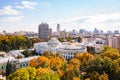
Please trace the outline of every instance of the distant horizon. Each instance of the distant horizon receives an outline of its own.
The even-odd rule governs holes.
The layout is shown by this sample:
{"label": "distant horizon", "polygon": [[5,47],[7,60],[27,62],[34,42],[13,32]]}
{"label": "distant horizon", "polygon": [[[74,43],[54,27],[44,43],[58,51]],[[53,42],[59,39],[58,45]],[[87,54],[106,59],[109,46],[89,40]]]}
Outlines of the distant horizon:
{"label": "distant horizon", "polygon": [[[25,31],[25,32],[34,32],[34,33],[38,33],[38,30],[37,31],[33,31],[31,30],[31,31],[28,30],[15,30],[15,31],[7,31],[7,30],[0,31],[0,34],[1,32],[6,31],[6,33],[14,33],[15,32]],[[66,32],[70,32],[74,30],[76,31],[79,32],[80,29],[84,29],[85,31],[90,31],[90,32],[93,32],[95,28],[93,30],[88,30],[83,28],[79,28],[79,29],[71,29],[71,30],[66,30],[66,29],[60,30],[60,31],[66,31]],[[107,33],[109,31],[113,32],[114,33],[114,31],[118,30],[120,34],[120,30],[117,29],[114,29],[114,30],[103,30],[103,29],[98,29],[98,28],[95,29],[99,30],[99,33],[100,31],[103,31],[103,33]],[[56,24],[56,29],[53,30],[49,25],[49,28],[51,28],[52,29],[52,32],[57,32],[57,24]],[[61,26],[60,26],[61,29]],[[38,29],[38,28],[37,28]]]}
{"label": "distant horizon", "polygon": [[118,30],[120,29],[120,0],[50,0],[13,0],[15,1],[7,0],[0,0],[0,32],[4,31],[5,30],[7,32],[24,31],[29,31],[38,32],[38,25],[42,23],[40,22],[44,22],[48,23],[50,28],[52,28],[53,31],[56,31],[56,28],[57,24],[60,24],[62,30],[70,31],[74,29],[77,31],[79,31],[79,29],[84,29],[89,31],[93,31],[95,27],[96,28],[100,30],[103,30],[104,32]]}

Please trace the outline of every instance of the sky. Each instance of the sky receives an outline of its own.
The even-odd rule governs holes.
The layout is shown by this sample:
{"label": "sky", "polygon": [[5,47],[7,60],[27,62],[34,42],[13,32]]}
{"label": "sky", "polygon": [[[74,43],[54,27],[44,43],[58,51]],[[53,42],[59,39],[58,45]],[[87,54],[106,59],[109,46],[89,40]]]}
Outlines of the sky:
{"label": "sky", "polygon": [[61,30],[64,30],[69,31],[74,29],[77,31],[79,31],[79,29],[84,29],[92,31],[96,28],[100,30],[108,31],[109,30],[113,31],[116,30],[120,30],[120,0],[0,0],[0,31],[1,33],[4,29],[7,32],[11,32],[23,30],[26,31],[32,31],[37,32],[38,30],[38,25],[43,22],[48,23],[50,28],[52,28],[54,32],[56,29],[57,24],[60,24]]}

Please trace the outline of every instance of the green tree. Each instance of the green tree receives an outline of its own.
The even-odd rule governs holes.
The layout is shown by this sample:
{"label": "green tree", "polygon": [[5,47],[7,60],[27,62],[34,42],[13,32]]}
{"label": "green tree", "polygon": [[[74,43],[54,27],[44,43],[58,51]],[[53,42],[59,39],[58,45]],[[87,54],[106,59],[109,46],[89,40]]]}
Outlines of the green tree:
{"label": "green tree", "polygon": [[113,60],[113,63],[112,61],[110,68],[111,74],[110,77],[109,75],[110,79],[120,80],[120,58],[119,59]]}
{"label": "green tree", "polygon": [[87,46],[87,52],[93,54],[95,53],[95,47],[91,46]]}
{"label": "green tree", "polygon": [[31,54],[29,50],[27,49],[23,51],[22,54],[26,57],[32,56],[31,55]]}
{"label": "green tree", "polygon": [[37,43],[41,41],[38,37],[34,38],[33,39],[33,43]]}
{"label": "green tree", "polygon": [[59,38],[57,39],[61,42],[64,42],[64,38]]}
{"label": "green tree", "polygon": [[8,76],[16,70],[16,68],[15,64],[13,64],[9,61],[8,60],[6,67],[6,76]]}
{"label": "green tree", "polygon": [[78,42],[82,42],[82,38],[80,36],[78,37],[77,38]]}
{"label": "green tree", "polygon": [[71,38],[70,36],[66,38],[68,42],[72,42],[72,36]]}

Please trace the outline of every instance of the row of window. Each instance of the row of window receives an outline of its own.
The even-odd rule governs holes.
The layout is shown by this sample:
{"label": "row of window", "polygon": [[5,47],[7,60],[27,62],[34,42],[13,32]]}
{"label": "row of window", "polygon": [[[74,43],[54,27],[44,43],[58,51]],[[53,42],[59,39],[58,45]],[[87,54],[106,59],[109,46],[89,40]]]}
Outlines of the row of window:
{"label": "row of window", "polygon": [[75,55],[75,53],[69,52],[62,52],[63,54],[68,55]]}
{"label": "row of window", "polygon": [[66,59],[70,59],[74,57],[75,56],[62,56]]}
{"label": "row of window", "polygon": [[27,67],[28,65],[28,63],[23,63],[19,65],[20,69],[22,67]]}
{"label": "row of window", "polygon": [[[28,65],[27,61],[26,63],[21,63],[20,62],[19,67],[24,67],[28,66]],[[0,70],[6,69],[6,65],[2,65],[1,67],[0,65]]]}

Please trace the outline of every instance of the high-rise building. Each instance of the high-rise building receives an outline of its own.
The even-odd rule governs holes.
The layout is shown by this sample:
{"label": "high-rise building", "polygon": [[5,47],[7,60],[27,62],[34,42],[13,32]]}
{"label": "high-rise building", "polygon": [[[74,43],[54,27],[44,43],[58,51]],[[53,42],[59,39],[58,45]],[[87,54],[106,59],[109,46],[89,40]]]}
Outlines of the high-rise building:
{"label": "high-rise building", "polygon": [[119,30],[115,30],[114,33],[115,34],[119,34]]}
{"label": "high-rise building", "polygon": [[46,23],[41,23],[38,28],[38,34],[39,38],[43,40],[44,41],[48,40],[52,34],[52,29],[50,29],[48,24]]}
{"label": "high-rise building", "polygon": [[57,34],[59,38],[60,36],[60,24],[57,24]]}
{"label": "high-rise building", "polygon": [[100,30],[99,34],[104,34],[103,30]]}
{"label": "high-rise building", "polygon": [[99,30],[98,30],[95,28],[93,32],[95,34],[99,34]]}
{"label": "high-rise building", "polygon": [[113,34],[112,31],[107,31],[107,34]]}
{"label": "high-rise building", "polygon": [[60,32],[60,24],[57,24],[57,32]]}
{"label": "high-rise building", "polygon": [[80,34],[84,34],[85,33],[85,29],[80,29],[79,32]]}

